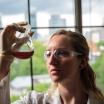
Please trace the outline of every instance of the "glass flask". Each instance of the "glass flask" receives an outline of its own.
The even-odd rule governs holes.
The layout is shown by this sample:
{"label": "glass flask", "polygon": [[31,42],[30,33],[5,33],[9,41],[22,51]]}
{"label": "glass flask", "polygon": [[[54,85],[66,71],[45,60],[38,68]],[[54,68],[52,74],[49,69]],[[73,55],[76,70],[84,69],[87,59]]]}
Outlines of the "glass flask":
{"label": "glass flask", "polygon": [[18,41],[17,41],[12,45],[11,50],[12,55],[17,58],[22,59],[26,59],[31,58],[32,54],[33,56],[34,50],[34,49],[31,37],[29,34],[30,30],[31,32],[31,27],[28,23],[28,25],[26,25],[26,29],[24,33],[17,32],[16,35],[16,36],[18,39]]}

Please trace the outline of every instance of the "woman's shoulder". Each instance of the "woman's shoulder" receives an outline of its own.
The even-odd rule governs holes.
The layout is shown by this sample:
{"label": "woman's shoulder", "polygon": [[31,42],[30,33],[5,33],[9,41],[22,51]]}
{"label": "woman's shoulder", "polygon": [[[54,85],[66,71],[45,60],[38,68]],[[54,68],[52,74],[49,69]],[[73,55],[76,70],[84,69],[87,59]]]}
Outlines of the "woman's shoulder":
{"label": "woman's shoulder", "polygon": [[55,92],[54,94],[54,92],[51,94],[48,93],[50,92],[43,92],[45,93],[40,92],[33,91],[29,92],[26,96],[23,97],[19,100],[14,103],[11,104],[60,104],[60,99],[58,95],[59,94]]}
{"label": "woman's shoulder", "polygon": [[28,92],[28,94],[24,95],[26,96],[20,97],[20,99],[13,103],[11,104],[44,104],[42,103],[44,98],[45,93],[43,93],[35,91],[30,91],[32,92]]}

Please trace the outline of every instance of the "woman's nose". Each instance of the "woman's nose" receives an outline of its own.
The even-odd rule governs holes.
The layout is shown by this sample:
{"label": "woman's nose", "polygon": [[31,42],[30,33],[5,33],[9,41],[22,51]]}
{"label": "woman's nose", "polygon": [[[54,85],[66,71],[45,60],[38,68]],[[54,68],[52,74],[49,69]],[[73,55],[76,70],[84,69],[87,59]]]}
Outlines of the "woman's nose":
{"label": "woman's nose", "polygon": [[57,57],[54,56],[54,54],[52,54],[49,59],[48,62],[50,65],[57,65],[59,61],[57,58]]}

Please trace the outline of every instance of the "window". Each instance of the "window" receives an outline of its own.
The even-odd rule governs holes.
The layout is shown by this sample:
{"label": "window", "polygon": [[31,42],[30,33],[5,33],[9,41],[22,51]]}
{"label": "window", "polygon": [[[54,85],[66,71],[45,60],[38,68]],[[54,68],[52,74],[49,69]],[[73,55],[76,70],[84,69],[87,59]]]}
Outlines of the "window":
{"label": "window", "polygon": [[[75,0],[64,0],[62,1],[56,0],[10,0],[0,0],[0,30],[8,24],[10,24],[14,22],[27,21],[31,24],[34,34],[33,39],[35,39],[35,43],[36,53],[33,57],[32,60],[20,60],[16,59],[12,65],[11,76],[12,76],[12,80],[18,76],[17,79],[22,75],[30,75],[30,70],[32,66],[33,72],[33,74],[38,74],[42,73],[43,74],[47,74],[47,71],[42,70],[46,70],[45,64],[43,59],[40,62],[40,58],[43,58],[43,53],[45,47],[43,45],[41,48],[41,42],[45,42],[50,35],[55,31],[60,28],[64,28],[69,30],[75,30]],[[90,50],[90,62],[94,69],[97,74],[98,79],[97,80],[98,86],[103,90],[104,90],[104,86],[103,81],[104,83],[103,73],[104,73],[103,68],[104,62],[103,60],[104,54],[104,8],[103,3],[104,5],[104,0],[81,0],[82,2],[82,28],[84,36],[86,37],[89,44]],[[29,80],[26,83],[26,85],[30,85],[32,80],[25,77]],[[22,88],[26,87],[30,87],[28,86],[22,86]],[[39,81],[35,80],[36,84]],[[17,85],[17,89],[20,89]],[[12,87],[14,86],[15,85],[14,83]],[[21,82],[20,87],[22,83],[23,82]],[[21,94],[21,89],[20,92]]]}

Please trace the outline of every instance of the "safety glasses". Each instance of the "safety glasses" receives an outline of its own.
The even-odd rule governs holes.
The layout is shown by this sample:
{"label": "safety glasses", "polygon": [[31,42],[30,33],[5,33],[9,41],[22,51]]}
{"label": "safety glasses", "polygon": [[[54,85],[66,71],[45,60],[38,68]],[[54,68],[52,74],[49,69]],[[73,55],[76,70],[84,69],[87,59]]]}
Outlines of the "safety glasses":
{"label": "safety glasses", "polygon": [[73,51],[71,51],[62,49],[58,49],[53,51],[47,50],[45,51],[44,54],[45,59],[49,59],[52,55],[55,57],[60,59],[63,58],[75,56],[81,55],[83,54]]}

